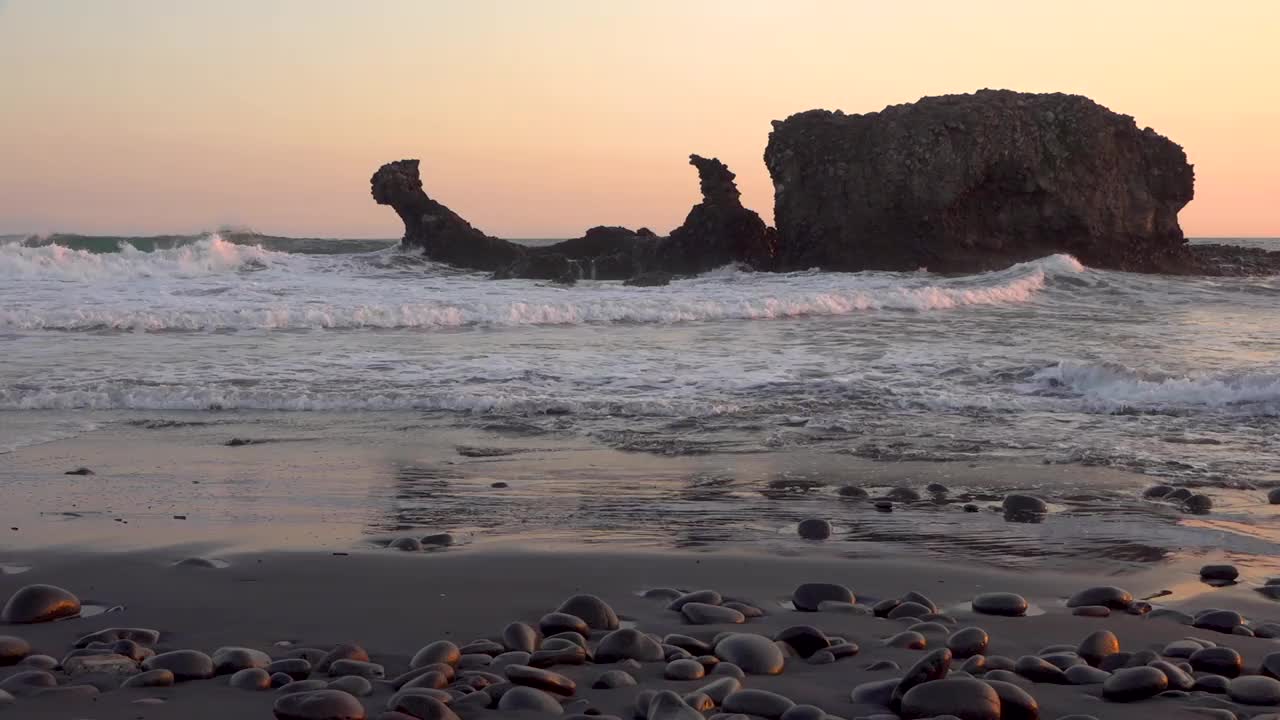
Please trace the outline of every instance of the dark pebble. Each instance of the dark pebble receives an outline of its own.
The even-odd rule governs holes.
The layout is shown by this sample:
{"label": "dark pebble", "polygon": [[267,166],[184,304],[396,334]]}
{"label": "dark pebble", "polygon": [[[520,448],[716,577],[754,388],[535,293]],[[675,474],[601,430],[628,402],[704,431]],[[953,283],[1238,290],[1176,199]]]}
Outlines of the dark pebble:
{"label": "dark pebble", "polygon": [[1239,675],[1243,666],[1243,660],[1239,653],[1230,648],[1222,647],[1214,647],[1201,649],[1190,656],[1189,661],[1195,671],[1225,676],[1229,678],[1233,678]]}
{"label": "dark pebble", "polygon": [[968,720],[1001,720],[1001,701],[997,692],[990,684],[974,679],[958,678],[937,680],[919,685],[911,689],[901,700],[902,715],[906,718],[934,718],[940,716],[951,715]]}
{"label": "dark pebble", "polygon": [[1067,602],[1067,607],[1072,608],[1084,606],[1104,606],[1114,610],[1126,610],[1133,602],[1133,595],[1127,591],[1113,586],[1097,586],[1080,591],[1071,596]]}
{"label": "dark pebble", "polygon": [[1076,649],[1077,654],[1090,665],[1097,666],[1107,657],[1120,652],[1119,640],[1115,634],[1107,630],[1099,630],[1086,637]]}
{"label": "dark pebble", "polygon": [[1029,606],[1028,602],[1022,596],[1012,593],[1006,593],[998,592],[981,594],[972,600],[972,608],[975,612],[992,615],[1012,617],[1019,617],[1025,615]]}
{"label": "dark pebble", "polygon": [[798,524],[797,531],[800,538],[811,540],[823,540],[827,539],[831,536],[833,528],[830,522],[824,519],[818,518],[809,518],[802,521]]}
{"label": "dark pebble", "polygon": [[72,593],[57,586],[42,584],[35,584],[20,588],[10,597],[0,612],[0,622],[12,624],[26,624],[47,622],[59,619],[78,616],[81,610],[80,600]]}
{"label": "dark pebble", "polygon": [[586,594],[579,594],[571,597],[563,602],[557,611],[582,619],[590,629],[610,631],[619,628],[619,620],[614,610],[600,598],[594,595]]}
{"label": "dark pebble", "polygon": [[831,644],[831,640],[820,630],[810,625],[799,625],[786,628],[775,636],[776,640],[786,643],[802,658],[808,658],[820,650],[827,649]]}
{"label": "dark pebble", "polygon": [[845,586],[827,583],[805,583],[796,588],[792,596],[792,601],[797,610],[816,612],[820,603],[826,601],[834,601],[850,603],[855,603],[855,597],[852,591]]}
{"label": "dark pebble", "polygon": [[1226,564],[1220,564],[1218,565],[1206,565],[1201,568],[1199,573],[1202,580],[1221,581],[1235,581],[1239,576],[1239,571],[1235,566]]}
{"label": "dark pebble", "polygon": [[1158,669],[1150,667],[1121,668],[1103,683],[1103,699],[1115,702],[1130,702],[1149,698],[1165,691],[1168,687],[1168,678]]}
{"label": "dark pebble", "polygon": [[956,658],[962,659],[985,654],[990,640],[989,635],[986,631],[978,627],[970,626],[957,631],[949,636],[946,641],[946,645]]}

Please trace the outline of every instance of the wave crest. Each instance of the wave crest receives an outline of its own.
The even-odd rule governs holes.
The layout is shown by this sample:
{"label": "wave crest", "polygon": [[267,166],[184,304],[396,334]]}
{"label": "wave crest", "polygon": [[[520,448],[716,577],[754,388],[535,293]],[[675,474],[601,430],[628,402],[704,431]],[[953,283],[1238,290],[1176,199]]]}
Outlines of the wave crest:
{"label": "wave crest", "polygon": [[30,245],[11,243],[0,245],[0,277],[15,279],[51,279],[69,281],[115,280],[160,277],[190,278],[266,267],[283,253],[274,253],[257,246],[234,244],[215,232],[191,244],[145,252],[123,241],[115,253],[97,253],[56,244]]}

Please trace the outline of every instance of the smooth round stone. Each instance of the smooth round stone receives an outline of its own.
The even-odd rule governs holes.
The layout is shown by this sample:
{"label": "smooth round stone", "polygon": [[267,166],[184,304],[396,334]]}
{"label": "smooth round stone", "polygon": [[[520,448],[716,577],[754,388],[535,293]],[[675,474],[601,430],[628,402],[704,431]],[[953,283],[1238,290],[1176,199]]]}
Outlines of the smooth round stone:
{"label": "smooth round stone", "polygon": [[855,603],[855,596],[850,589],[842,585],[827,583],[806,583],[797,587],[793,593],[792,598],[793,604],[797,610],[813,612],[818,610],[820,603],[830,601],[849,603]]}
{"label": "smooth round stone", "polygon": [[1262,623],[1251,627],[1256,637],[1266,639],[1273,639],[1280,638],[1280,623]]}
{"label": "smooth round stone", "polygon": [[138,672],[138,664],[130,658],[106,652],[96,654],[70,656],[62,661],[62,668],[65,673],[72,676],[87,674],[103,674],[119,676],[129,676]]}
{"label": "smooth round stone", "polygon": [[1165,497],[1175,489],[1167,485],[1155,485],[1145,490],[1142,497],[1149,499],[1156,499]]}
{"label": "smooth round stone", "polygon": [[1189,691],[1194,687],[1195,681],[1191,675],[1171,663],[1161,660],[1149,662],[1149,666],[1158,669],[1165,674],[1168,680],[1169,688],[1173,690]]}
{"label": "smooth round stone", "polygon": [[420,541],[424,548],[429,547],[435,547],[435,548],[452,546],[456,543],[456,539],[449,533],[435,533],[421,537]]}
{"label": "smooth round stone", "polygon": [[405,690],[397,693],[388,700],[385,708],[389,711],[402,712],[409,716],[423,720],[457,720],[457,716],[452,709],[448,706],[447,693],[428,692],[419,690]]}
{"label": "smooth round stone", "polygon": [[564,640],[575,644],[587,650],[587,641],[585,637],[578,633],[574,632],[564,632],[556,634],[545,639],[545,641],[557,641]]}
{"label": "smooth round stone", "polygon": [[314,667],[318,665],[325,657],[326,651],[314,648],[296,648],[287,652],[285,658],[298,658],[307,660]]}
{"label": "smooth round stone", "polygon": [[519,651],[531,653],[538,649],[540,638],[539,632],[529,625],[522,622],[512,622],[505,627],[502,633],[502,644],[507,651]]}
{"label": "smooth round stone", "polygon": [[713,653],[713,646],[695,638],[680,634],[669,634],[663,638],[663,643],[669,645],[681,648],[695,655],[705,655]]}
{"label": "smooth round stone", "polygon": [[258,691],[269,689],[271,684],[269,672],[261,668],[253,667],[240,670],[232,674],[229,680],[229,687],[243,690]]}
{"label": "smooth round stone", "polygon": [[967,513],[976,513],[980,512],[981,508],[976,504],[971,503],[967,503],[962,506],[962,510]]}
{"label": "smooth round stone", "polygon": [[60,664],[57,659],[47,655],[39,654],[34,655],[29,655],[22,659],[18,664],[23,667],[27,667],[44,670],[52,670],[57,668]]}
{"label": "smooth round stone", "polygon": [[[637,698],[637,710],[643,705],[643,715],[638,714],[637,717],[644,717],[650,720],[702,720],[703,716],[676,693],[669,690],[655,692],[651,691],[646,691]],[[646,693],[654,693],[646,700],[642,700]]]}
{"label": "smooth round stone", "polygon": [[1070,597],[1067,602],[1067,608],[1075,608],[1083,606],[1104,606],[1114,610],[1126,610],[1133,602],[1133,597],[1131,593],[1123,589],[1112,586],[1098,586],[1081,590]]}
{"label": "smooth round stone", "polygon": [[1064,671],[1072,667],[1079,665],[1087,665],[1086,661],[1073,651],[1063,652],[1040,655],[1041,659]]}
{"label": "smooth round stone", "polygon": [[1119,640],[1115,634],[1107,630],[1099,630],[1086,637],[1076,649],[1077,654],[1087,663],[1094,666],[1099,665],[1103,659],[1120,651]]}
{"label": "smooth round stone", "polygon": [[193,569],[222,569],[223,565],[211,559],[200,557],[190,557],[175,563],[175,567]]}
{"label": "smooth round stone", "polygon": [[890,647],[915,650],[923,650],[927,648],[928,643],[926,637],[920,633],[913,631],[904,631],[885,639],[882,644],[887,647]]}
{"label": "smooth round stone", "polygon": [[563,675],[543,669],[526,666],[513,665],[505,669],[506,676],[513,684],[532,687],[566,696],[573,695],[577,689],[574,681]]}
{"label": "smooth round stone", "polygon": [[1171,501],[1182,501],[1192,497],[1192,492],[1186,488],[1176,488],[1165,495],[1165,499]]}
{"label": "smooth round stone", "polygon": [[812,705],[802,704],[796,704],[781,715],[780,720],[826,720],[828,716],[825,711],[818,707]]}
{"label": "smooth round stone", "polygon": [[528,665],[540,668],[551,667],[557,665],[582,665],[589,661],[587,651],[580,647],[570,644],[570,647],[552,650],[541,650],[531,655]]}
{"label": "smooth round stone", "polygon": [[712,669],[710,674],[714,676],[724,676],[733,678],[739,680],[746,678],[746,673],[739,667],[733,663],[729,662],[718,662]]}
{"label": "smooth round stone", "polygon": [[614,610],[600,598],[594,595],[586,594],[580,594],[569,597],[556,611],[580,618],[592,629],[612,631],[619,627],[619,620]]}
{"label": "smooth round stone", "polygon": [[660,644],[651,637],[632,628],[621,628],[606,635],[600,642],[595,651],[595,658],[598,663],[611,663],[626,659],[631,659],[641,662],[656,662],[664,660],[664,653]]}
{"label": "smooth round stone", "polygon": [[735,610],[743,614],[748,619],[762,617],[766,614],[759,608],[749,604],[737,601],[725,601],[723,607]]}
{"label": "smooth round stone", "polygon": [[721,606],[694,602],[687,603],[681,608],[681,612],[689,623],[697,625],[724,624],[740,624],[745,623],[746,619],[744,615],[736,610]]}
{"label": "smooth round stone", "polygon": [[759,675],[776,675],[782,672],[785,662],[784,654],[773,641],[761,635],[742,633],[735,633],[719,641],[715,647],[715,655],[721,660],[735,665],[748,674]]}
{"label": "smooth round stone", "polygon": [[1237,677],[1230,680],[1227,689],[1228,696],[1234,701],[1246,705],[1264,706],[1280,705],[1280,680],[1259,675]]}
{"label": "smooth round stone", "polygon": [[1016,663],[1013,659],[1000,655],[986,655],[986,665],[989,670],[1001,670],[1012,671],[1016,667]]}
{"label": "smooth round stone", "polygon": [[1007,514],[1045,514],[1048,510],[1047,504],[1040,498],[1024,494],[1010,494],[1005,497],[1002,503],[1002,510]]}
{"label": "smooth round stone", "polygon": [[1063,670],[1039,657],[1029,655],[1020,657],[1016,662],[1014,672],[1034,682],[1040,683],[1069,684]]}
{"label": "smooth round stone", "polygon": [[[400,689],[416,688],[437,689],[442,689],[448,686],[450,680],[446,675],[440,672],[432,670],[420,674],[398,685]],[[397,685],[393,680],[393,686]]]}
{"label": "smooth round stone", "polygon": [[358,699],[348,693],[337,690],[322,689],[313,691],[283,695],[276,700],[273,709],[276,720],[365,720],[366,714],[365,709]]}
{"label": "smooth round stone", "polygon": [[873,503],[873,507],[878,511],[883,512],[892,512],[893,508],[893,503],[889,500],[878,500]]}
{"label": "smooth round stone", "polygon": [[58,683],[56,677],[47,671],[37,670],[17,672],[0,680],[0,689],[18,697],[32,695],[42,689],[56,687]]}
{"label": "smooth round stone", "polygon": [[1069,683],[1073,685],[1087,685],[1104,683],[1111,675],[1111,673],[1088,665],[1078,665],[1065,669],[1064,674]]}
{"label": "smooth round stone", "polygon": [[576,616],[559,612],[554,612],[543,616],[539,621],[539,628],[544,636],[569,631],[578,633],[584,636],[590,635],[590,629],[585,621]]}
{"label": "smooth round stone", "polygon": [[915,686],[902,697],[901,715],[908,720],[951,715],[962,720],[1001,720],[1001,703],[998,693],[989,684],[975,679],[958,678],[954,679],[941,679]]}
{"label": "smooth round stone", "polygon": [[1275,505],[1280,504],[1280,487],[1269,490],[1267,497],[1269,504]]}
{"label": "smooth round stone", "polygon": [[282,672],[270,674],[270,683],[272,688],[281,688],[295,681],[293,678],[287,674]]}
{"label": "smooth round stone", "polygon": [[1243,625],[1239,625],[1232,628],[1231,634],[1241,636],[1250,637],[1254,637],[1254,634],[1251,628]]}
{"label": "smooth round stone", "polygon": [[203,653],[195,650],[184,649],[172,651],[156,655],[145,660],[142,666],[144,670],[164,669],[172,672],[176,681],[181,682],[211,678],[215,673],[214,664],[211,658]]}
{"label": "smooth round stone", "polygon": [[1196,678],[1192,690],[1215,694],[1226,694],[1231,680],[1223,676],[1211,674],[1203,674]]}
{"label": "smooth round stone", "polygon": [[265,668],[270,665],[271,659],[267,654],[250,648],[240,647],[223,647],[214,651],[211,657],[214,667],[215,675],[233,674],[241,670],[253,668]]}
{"label": "smooth round stone", "polygon": [[932,651],[912,666],[903,676],[894,690],[891,700],[891,705],[896,705],[901,702],[904,695],[912,688],[925,683],[945,678],[950,670],[952,659],[952,652],[944,648]]}
{"label": "smooth round stone", "polygon": [[421,541],[416,538],[410,537],[400,537],[389,543],[387,547],[390,549],[408,552],[420,552],[424,549]]}
{"label": "smooth round stone", "polygon": [[1182,507],[1184,511],[1194,514],[1206,514],[1211,511],[1213,504],[1212,500],[1209,496],[1202,494],[1194,494],[1186,499],[1183,503]]}
{"label": "smooth round stone", "polygon": [[856,686],[851,693],[851,701],[858,705],[871,705],[885,707],[890,705],[895,690],[899,682],[899,678],[889,678],[889,679],[866,682]]}
{"label": "smooth round stone", "polygon": [[1002,720],[1038,720],[1040,713],[1038,703],[1034,697],[1016,684],[1002,681],[983,679],[996,692],[1000,700]]}
{"label": "smooth round stone", "polygon": [[379,664],[365,661],[346,659],[341,659],[332,662],[327,673],[332,677],[351,676],[357,676],[372,679],[385,679],[385,668]]}
{"label": "smooth round stone", "polygon": [[430,643],[418,651],[410,661],[410,667],[414,669],[438,663],[454,665],[460,660],[461,653],[457,645],[447,640],[441,640]]}
{"label": "smooth round stone", "polygon": [[912,602],[902,602],[887,613],[886,617],[889,619],[912,618],[917,619],[921,618],[932,613],[932,609],[918,603]]}
{"label": "smooth round stone", "polygon": [[1199,572],[1201,580],[1223,581],[1227,582],[1234,581],[1239,577],[1239,571],[1235,566],[1227,564],[1218,564],[1214,565],[1206,565],[1201,568]]}
{"label": "smooth round stone", "polygon": [[305,679],[310,675],[312,667],[310,662],[304,659],[298,658],[286,658],[271,662],[266,668],[268,674],[283,673],[295,680],[300,680]]}
{"label": "smooth round stone", "polygon": [[1073,615],[1082,617],[1105,618],[1111,616],[1111,611],[1108,607],[1099,605],[1093,606],[1087,605],[1074,608],[1072,612]]}
{"label": "smooth round stone", "polygon": [[1273,652],[1266,655],[1261,662],[1259,668],[1259,674],[1269,677],[1280,679],[1280,652]]}
{"label": "smooth round stone", "polygon": [[516,686],[504,693],[498,703],[498,709],[504,711],[522,711],[537,712],[558,715],[563,714],[563,707],[550,695],[533,687],[523,686]]}
{"label": "smooth round stone", "polygon": [[887,617],[889,613],[903,602],[901,600],[894,598],[887,598],[876,603],[872,608],[873,614],[878,617]]}
{"label": "smooth round stone", "polygon": [[599,675],[593,682],[591,686],[594,689],[612,689],[635,686],[637,683],[636,679],[630,674],[621,670],[609,670]]}
{"label": "smooth round stone", "polygon": [[927,484],[925,490],[934,494],[945,494],[949,492],[949,489],[945,485],[935,482]]}
{"label": "smooth round stone", "polygon": [[971,675],[976,675],[987,671],[986,657],[983,655],[973,655],[965,660],[965,662],[961,665],[960,670]]}
{"label": "smooth round stone", "polygon": [[983,614],[1011,617],[1020,617],[1026,615],[1029,605],[1025,598],[1013,593],[996,592],[980,594],[972,600],[972,607],[974,611]]}
{"label": "smooth round stone", "polygon": [[0,636],[0,667],[16,665],[24,659],[31,651],[31,646],[27,641],[21,638],[12,636]]}
{"label": "smooth round stone", "polygon": [[1103,699],[1115,702],[1131,702],[1152,697],[1168,689],[1168,680],[1166,675],[1158,669],[1150,667],[1121,668],[1103,683]]}
{"label": "smooth round stone", "polygon": [[686,593],[674,599],[668,604],[667,609],[678,612],[688,603],[701,603],[711,605],[722,605],[723,599],[719,592],[712,590],[701,590],[687,593]]}
{"label": "smooth round stone", "polygon": [[176,678],[172,671],[165,669],[156,669],[142,672],[126,679],[122,682],[121,687],[132,688],[169,687],[175,684]]}
{"label": "smooth round stone", "polygon": [[981,628],[974,626],[970,626],[957,631],[949,636],[946,640],[946,646],[952,653],[954,657],[962,659],[985,654],[989,644],[989,634]]}
{"label": "smooth round stone", "polygon": [[902,502],[915,502],[921,499],[920,493],[912,488],[900,487],[896,487],[890,489],[886,494],[886,499]]}
{"label": "smooth round stone", "polygon": [[811,540],[823,540],[827,539],[831,536],[833,529],[831,523],[825,519],[817,518],[809,518],[800,522],[797,527],[797,532],[800,538]]}
{"label": "smooth round stone", "polygon": [[349,660],[366,662],[370,659],[367,651],[356,643],[342,643],[335,646],[323,656],[319,663],[314,663],[318,672],[327,673],[334,662],[341,660]]}
{"label": "smooth round stone", "polygon": [[759,689],[742,689],[727,696],[722,703],[722,711],[730,713],[738,713],[775,720],[796,705],[793,701],[779,694]]}
{"label": "smooth round stone", "polygon": [[695,692],[708,696],[717,705],[722,704],[727,696],[739,691],[743,686],[739,678],[733,677],[721,677],[706,684]]}
{"label": "smooth round stone", "polygon": [[928,609],[928,614],[935,614],[939,612],[939,609],[933,601],[922,593],[915,591],[909,591],[900,598],[902,603],[915,603]]}
{"label": "smooth round stone", "polygon": [[81,608],[80,600],[72,593],[59,587],[43,584],[23,586],[10,597],[0,612],[0,622],[12,624],[26,624],[46,622],[79,615]]}
{"label": "smooth round stone", "polygon": [[919,622],[911,625],[906,629],[926,635],[932,634],[947,635],[951,633],[951,629],[947,626],[937,622]]}
{"label": "smooth round stone", "polygon": [[327,682],[319,679],[307,679],[309,680],[295,681],[281,686],[277,691],[279,695],[302,693],[327,689]]}
{"label": "smooth round stone", "polygon": [[1194,627],[1213,630],[1217,632],[1230,634],[1234,628],[1244,624],[1244,619],[1238,612],[1227,610],[1209,610],[1196,615],[1193,622]]}
{"label": "smooth round stone", "polygon": [[839,496],[847,498],[852,498],[863,499],[869,497],[868,491],[860,487],[849,485],[844,485],[837,490]]}
{"label": "smooth round stone", "polygon": [[830,640],[820,629],[807,625],[798,625],[789,627],[779,632],[774,639],[785,643],[789,646],[802,658],[808,658],[818,651],[827,649],[831,644]]}
{"label": "smooth round stone", "polygon": [[668,664],[664,670],[665,679],[681,681],[698,680],[705,676],[705,668],[701,663],[693,659],[679,659]]}

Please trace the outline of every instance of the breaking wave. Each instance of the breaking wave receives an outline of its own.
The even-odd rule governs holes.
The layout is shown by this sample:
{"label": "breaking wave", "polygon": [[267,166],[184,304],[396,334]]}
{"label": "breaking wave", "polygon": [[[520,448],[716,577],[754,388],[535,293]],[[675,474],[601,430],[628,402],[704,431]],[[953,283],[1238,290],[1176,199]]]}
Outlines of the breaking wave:
{"label": "breaking wave", "polygon": [[1031,386],[1024,388],[1034,393],[1078,397],[1090,410],[1115,412],[1130,410],[1154,412],[1176,412],[1182,410],[1210,408],[1235,411],[1242,414],[1280,416],[1280,369],[1215,373],[1203,372],[1185,376],[1148,372],[1113,363],[1061,362],[1034,373]]}

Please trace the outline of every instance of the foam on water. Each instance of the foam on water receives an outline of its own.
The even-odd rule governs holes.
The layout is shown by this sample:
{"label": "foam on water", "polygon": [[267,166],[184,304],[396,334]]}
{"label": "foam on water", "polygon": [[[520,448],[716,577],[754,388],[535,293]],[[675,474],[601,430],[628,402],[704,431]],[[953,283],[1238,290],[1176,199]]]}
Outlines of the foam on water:
{"label": "foam on water", "polygon": [[1134,409],[1166,412],[1198,407],[1235,410],[1245,414],[1280,415],[1280,371],[1256,371],[1216,373],[1197,373],[1188,377],[1142,371],[1115,363],[1085,363],[1064,361],[1038,371],[1033,377],[1034,385],[1028,388],[1031,392],[1066,393],[1082,398],[1087,406],[1105,411]]}

